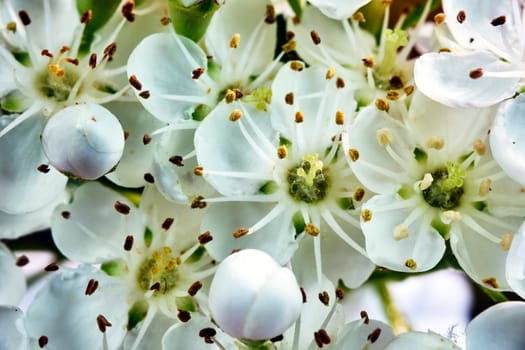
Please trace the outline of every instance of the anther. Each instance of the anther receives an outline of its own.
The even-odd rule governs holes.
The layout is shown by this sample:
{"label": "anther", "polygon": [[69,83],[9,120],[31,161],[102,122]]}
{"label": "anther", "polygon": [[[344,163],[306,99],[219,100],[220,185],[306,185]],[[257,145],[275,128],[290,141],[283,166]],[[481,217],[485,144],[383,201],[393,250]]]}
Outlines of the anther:
{"label": "anther", "polygon": [[448,211],[444,211],[442,214],[444,218],[450,221],[460,221],[462,220],[462,216],[460,212],[452,210],[446,210]]}
{"label": "anther", "polygon": [[395,225],[393,232],[393,238],[397,241],[401,240],[408,237],[409,235],[409,231],[405,224],[400,224],[396,226]]}
{"label": "anther", "polygon": [[375,343],[378,339],[381,333],[381,328],[375,328],[373,332],[369,334],[367,338],[370,343]]}
{"label": "anther", "polygon": [[276,18],[275,9],[273,5],[268,5],[266,6],[265,19],[265,23],[270,24],[276,23],[275,22]]}
{"label": "anther", "polygon": [[91,295],[97,290],[99,283],[98,281],[94,279],[90,279],[86,287],[85,294],[86,296],[90,296]]}
{"label": "anther", "polygon": [[482,282],[487,285],[495,289],[498,289],[500,287],[495,277],[491,277],[483,279],[482,278]]}
{"label": "anther", "polygon": [[210,327],[206,328],[204,328],[199,331],[199,336],[204,338],[205,337],[214,337],[216,334],[216,330]]}
{"label": "anther", "polygon": [[29,262],[29,258],[25,255],[20,255],[16,260],[16,266],[21,267],[22,267],[28,264]]}
{"label": "anther", "polygon": [[80,23],[83,24],[87,24],[91,21],[92,17],[92,10],[90,9],[88,9],[84,11],[80,18]]}
{"label": "anther", "polygon": [[301,62],[297,61],[292,61],[290,64],[290,68],[293,70],[298,71],[302,71],[304,69],[304,65]]}
{"label": "anther", "polygon": [[206,207],[207,205],[208,204],[204,201],[204,197],[199,195],[194,198],[190,206],[193,209],[202,209]]}
{"label": "anther", "polygon": [[162,229],[166,230],[166,231],[170,229],[170,228],[174,222],[174,218],[169,217],[165,219],[161,225]]}
{"label": "anther", "polygon": [[144,90],[146,91],[143,91],[139,93],[139,97],[140,97],[144,99],[148,99],[150,97],[150,93],[149,90]]}
{"label": "anther", "polygon": [[190,296],[195,296],[197,293],[202,287],[203,286],[201,282],[200,281],[196,281],[189,287],[187,291]]}
{"label": "anther", "polygon": [[330,299],[329,295],[327,291],[323,291],[318,294],[318,298],[323,305],[328,306],[330,301]]}
{"label": "anther", "polygon": [[394,138],[392,134],[387,128],[383,128],[376,131],[376,139],[379,145],[385,147],[393,143],[394,139]]}
{"label": "anther", "polygon": [[63,54],[70,51],[71,50],[70,47],[69,47],[65,45],[63,46],[62,46],[59,52],[61,54]]}
{"label": "anther", "polygon": [[362,218],[364,222],[369,222],[372,218],[372,211],[368,209],[365,209],[361,211],[361,218]]}
{"label": "anther", "polygon": [[288,153],[287,147],[284,145],[282,145],[277,148],[277,156],[279,159],[283,159],[287,157]]}
{"label": "anther", "polygon": [[403,85],[404,85],[402,80],[399,76],[395,75],[391,77],[389,81],[390,86],[395,89],[399,89],[403,87]]}
{"label": "anther", "polygon": [[71,217],[71,213],[68,211],[63,211],[62,210],[61,215],[64,219],[69,219]]}
{"label": "anther", "polygon": [[439,13],[435,15],[433,19],[434,19],[434,23],[437,25],[443,24],[445,22],[446,18],[445,14],[443,13]]}
{"label": "anther", "polygon": [[313,30],[310,33],[311,38],[313,42],[315,45],[319,45],[321,43],[321,39],[317,31]]}
{"label": "anther", "polygon": [[229,104],[236,100],[236,94],[234,90],[228,89],[226,92],[225,97],[224,97],[227,104]]}
{"label": "anther", "polygon": [[204,245],[209,242],[213,240],[213,236],[211,235],[210,231],[207,231],[201,234],[197,237],[198,240],[201,245]]}
{"label": "anther", "polygon": [[6,26],[6,30],[9,31],[13,32],[11,33],[16,33],[17,27],[16,22],[12,21],[13,22],[8,22]]}
{"label": "anther", "polygon": [[270,339],[271,342],[273,343],[282,341],[284,338],[285,337],[281,334],[282,335],[279,335]]}
{"label": "anther", "polygon": [[339,77],[336,80],[336,88],[341,89],[345,87],[345,82],[343,78]]}
{"label": "anther", "polygon": [[321,348],[325,345],[327,345],[331,343],[331,339],[326,330],[322,329],[318,330],[320,331],[314,332],[314,338],[317,345]]}
{"label": "anther", "polygon": [[48,51],[50,50],[46,49],[44,49],[41,51],[41,55],[44,56],[46,56],[50,58],[53,58],[53,54]]}
{"label": "anther", "polygon": [[389,111],[389,104],[387,100],[381,98],[377,98],[379,99],[376,99],[375,104],[376,108],[379,110],[387,112]]}
{"label": "anther", "polygon": [[365,57],[361,59],[361,60],[366,68],[374,68],[375,64],[375,62],[374,57],[370,56],[369,57]]}
{"label": "anther", "polygon": [[195,79],[199,79],[201,75],[205,72],[205,69],[202,67],[201,67],[194,69],[192,72],[192,79],[197,80]]}
{"label": "anther", "polygon": [[477,68],[475,69],[470,71],[469,74],[470,78],[474,79],[478,79],[482,77],[483,75],[483,69],[481,68]]}
{"label": "anther", "polygon": [[502,16],[497,17],[492,20],[491,23],[492,26],[499,26],[505,24],[506,20],[506,18],[503,14]]}
{"label": "anther", "polygon": [[297,111],[294,116],[295,122],[298,123],[302,123],[304,120],[304,113],[301,111]]}
{"label": "anther", "polygon": [[294,51],[296,48],[296,43],[294,40],[290,40],[283,44],[282,47],[282,51],[286,53]]}
{"label": "anther", "polygon": [[390,100],[394,101],[399,99],[400,97],[400,93],[398,91],[392,90],[388,90],[386,94],[387,99]]}
{"label": "anther", "polygon": [[357,161],[359,158],[359,151],[356,149],[354,148],[352,148],[348,150],[348,154],[350,158],[353,162]]}
{"label": "anther", "polygon": [[55,263],[51,263],[47,265],[44,269],[44,271],[49,272],[54,272],[58,270],[59,270],[59,265]]}
{"label": "anther", "polygon": [[491,187],[492,182],[490,178],[486,178],[482,180],[479,187],[479,195],[481,196],[485,196],[489,194]]}
{"label": "anther", "polygon": [[302,300],[303,304],[307,302],[307,296],[305,290],[301,287],[300,289],[302,297]]}
{"label": "anther", "polygon": [[431,173],[425,173],[419,185],[420,190],[425,190],[430,187],[434,179]]}
{"label": "anther", "polygon": [[289,105],[293,105],[294,103],[294,93],[292,92],[290,92],[285,95],[285,103]]}
{"label": "anther", "polygon": [[343,111],[337,109],[335,117],[335,121],[337,125],[342,125],[344,124],[345,116]]}
{"label": "anther", "polygon": [[312,223],[308,223],[304,228],[304,231],[311,236],[315,237],[319,235],[320,231],[319,228]]}
{"label": "anther", "polygon": [[133,12],[135,5],[134,1],[128,1],[122,6],[121,11],[121,12],[124,18],[130,22],[133,22],[135,19],[135,15]]}
{"label": "anther", "polygon": [[42,173],[47,173],[51,170],[50,169],[49,165],[45,164],[42,164],[37,167],[37,170]]}
{"label": "anther", "polygon": [[444,145],[444,139],[441,137],[436,136],[432,136],[427,140],[426,145],[428,148],[432,148],[438,150],[442,149]]}
{"label": "anther", "polygon": [[335,67],[331,66],[330,66],[327,71],[325,77],[328,80],[332,79],[335,75],[336,69],[335,71]]}
{"label": "anther", "polygon": [[340,301],[344,299],[345,293],[344,295],[344,290],[342,288],[338,287],[335,290],[335,294],[337,299]]}
{"label": "anther", "polygon": [[238,48],[238,47],[240,43],[240,34],[238,33],[236,33],[231,37],[229,45],[231,49],[232,48]]}
{"label": "anther", "polygon": [[23,25],[26,26],[30,24],[31,24],[31,20],[28,14],[25,10],[20,10],[18,13],[18,15]]}
{"label": "anther", "polygon": [[135,89],[139,91],[142,90],[142,85],[141,83],[135,75],[131,75],[128,80],[131,86],[135,88]]}
{"label": "anther", "polygon": [[245,228],[239,228],[233,232],[233,237],[235,238],[239,238],[244,236],[249,233],[249,230]]}
{"label": "anther", "polygon": [[158,291],[156,292],[160,291],[161,287],[161,286],[160,282],[155,282],[149,289],[152,291]]}
{"label": "anther", "polygon": [[363,13],[359,11],[356,11],[352,16],[352,20],[363,23],[367,20],[366,19]]}
{"label": "anther", "polygon": [[409,259],[405,261],[405,266],[410,269],[413,270],[415,270],[417,268],[417,264],[416,264],[415,260],[411,259]]}
{"label": "anther", "polygon": [[103,315],[99,314],[96,319],[97,325],[100,331],[100,332],[105,333],[107,327],[111,327],[112,325]]}
{"label": "anther", "polygon": [[195,166],[194,169],[194,174],[197,176],[203,176],[203,167],[201,166]]}
{"label": "anther", "polygon": [[230,113],[229,120],[233,122],[234,122],[238,120],[242,117],[242,113],[241,110],[237,109],[235,109]]}
{"label": "anther", "polygon": [[114,204],[114,207],[117,212],[124,215],[128,215],[130,212],[131,208],[126,204],[117,200]]}
{"label": "anther", "polygon": [[108,57],[110,61],[111,60],[115,54],[117,49],[117,44],[114,42],[113,42],[106,47],[103,52],[104,53],[104,57]]}
{"label": "anther", "polygon": [[360,312],[360,316],[362,320],[363,318],[364,324],[369,324],[369,317],[367,312],[363,310]]}
{"label": "anther", "polygon": [[507,251],[510,249],[513,239],[513,235],[510,233],[504,233],[501,238],[500,244],[501,248],[505,251]]}
{"label": "anther", "polygon": [[148,134],[144,134],[143,137],[143,144],[146,145],[150,143],[152,139],[150,135]]}
{"label": "anther", "polygon": [[484,142],[480,139],[476,139],[473,143],[473,148],[476,153],[480,156],[484,156],[486,152],[486,147]]}
{"label": "anther", "polygon": [[171,163],[179,167],[180,167],[184,166],[183,159],[183,157],[179,155],[174,155],[170,157],[169,160]]}
{"label": "anther", "polygon": [[123,247],[125,251],[131,251],[131,250],[133,246],[134,241],[134,237],[132,235],[128,235],[127,237],[126,235],[125,241]]}
{"label": "anther", "polygon": [[457,15],[456,17],[457,21],[461,24],[466,20],[466,14],[464,10],[460,10]]}
{"label": "anther", "polygon": [[96,53],[92,53],[89,58],[89,67],[93,69],[95,69],[97,64],[97,55]]}
{"label": "anther", "polygon": [[43,335],[38,338],[38,344],[40,348],[44,348],[48,343],[49,340],[48,337]]}
{"label": "anther", "polygon": [[66,58],[65,61],[66,62],[74,65],[77,66],[79,65],[79,61],[78,58]]}
{"label": "anther", "polygon": [[187,311],[186,310],[178,309],[177,317],[180,321],[184,323],[188,322],[191,318],[191,314]]}
{"label": "anther", "polygon": [[415,88],[413,85],[410,85],[404,88],[405,95],[406,94],[408,96],[412,94],[414,92]]}
{"label": "anther", "polygon": [[163,17],[160,20],[161,25],[165,26],[169,25],[172,21],[170,17],[165,17],[167,16]]}
{"label": "anther", "polygon": [[364,198],[365,192],[365,190],[363,188],[359,187],[357,187],[354,192],[353,197],[354,200],[359,202],[360,201]]}

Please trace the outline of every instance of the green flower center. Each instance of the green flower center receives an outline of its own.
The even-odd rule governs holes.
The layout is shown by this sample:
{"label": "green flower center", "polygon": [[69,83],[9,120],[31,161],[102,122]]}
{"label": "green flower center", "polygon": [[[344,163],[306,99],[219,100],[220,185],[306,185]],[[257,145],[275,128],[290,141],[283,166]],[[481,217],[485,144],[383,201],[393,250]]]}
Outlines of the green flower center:
{"label": "green flower center", "polygon": [[449,210],[456,208],[460,203],[461,198],[464,193],[463,181],[467,171],[452,163],[447,163],[446,168],[440,168],[431,173],[432,177],[432,184],[422,191],[423,197],[428,204],[434,207]]}
{"label": "green flower center", "polygon": [[140,287],[144,291],[154,290],[155,295],[156,293],[165,294],[174,288],[177,284],[178,278],[177,267],[179,263],[178,259],[173,256],[172,251],[169,247],[164,247],[160,250],[157,250],[152,253],[150,257],[146,258],[141,264],[138,270],[137,281]]}
{"label": "green flower center", "polygon": [[289,184],[289,193],[296,200],[308,203],[315,203],[321,201],[325,197],[330,184],[329,182],[328,169],[324,165],[322,161],[318,159],[318,154],[314,153],[315,154],[304,155],[301,163],[288,171],[287,180]]}
{"label": "green flower center", "polygon": [[67,100],[74,86],[80,77],[77,69],[72,63],[64,62],[59,58],[57,61],[49,63],[46,70],[43,71],[39,76],[36,83],[39,91],[41,92],[44,97],[51,99],[57,102],[62,102]]}

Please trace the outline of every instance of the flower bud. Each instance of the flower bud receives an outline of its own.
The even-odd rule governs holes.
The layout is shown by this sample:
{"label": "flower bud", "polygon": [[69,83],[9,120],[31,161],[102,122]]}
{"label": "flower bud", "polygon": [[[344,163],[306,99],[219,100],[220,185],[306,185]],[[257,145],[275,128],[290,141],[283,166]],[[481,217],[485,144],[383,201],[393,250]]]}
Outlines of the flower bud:
{"label": "flower bud", "polygon": [[283,333],[299,317],[302,306],[302,295],[294,275],[289,269],[282,267],[271,257],[262,251],[251,249],[246,249],[230,255],[222,262],[217,270],[211,285],[209,295],[209,306],[214,319],[221,329],[233,337],[241,339],[258,340],[271,339]]}
{"label": "flower bud", "polygon": [[42,141],[44,150],[51,164],[60,171],[73,176],[85,179],[96,179],[109,171],[117,164],[121,157],[124,149],[124,132],[117,118],[105,108],[92,103],[70,106],[55,114],[48,122],[43,130]]}

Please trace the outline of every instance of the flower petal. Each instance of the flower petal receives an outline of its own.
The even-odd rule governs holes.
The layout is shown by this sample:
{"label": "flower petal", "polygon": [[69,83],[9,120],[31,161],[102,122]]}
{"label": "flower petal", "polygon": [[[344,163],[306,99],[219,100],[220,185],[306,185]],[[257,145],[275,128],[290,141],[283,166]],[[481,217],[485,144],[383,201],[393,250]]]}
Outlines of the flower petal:
{"label": "flower petal", "polygon": [[3,286],[0,290],[0,305],[17,305],[26,291],[26,281],[22,269],[16,265],[15,258],[8,248],[4,244],[0,243],[0,275],[4,281]]}
{"label": "flower petal", "polygon": [[390,326],[380,321],[370,319],[366,322],[363,320],[359,320],[348,323],[341,329],[338,335],[337,347],[341,349],[356,350],[364,349],[371,350],[384,350],[386,345],[395,337]]}
{"label": "flower petal", "polygon": [[512,290],[525,299],[525,224],[522,224],[519,230],[514,236],[506,261],[506,278]]}
{"label": "flower petal", "polygon": [[342,20],[346,20],[352,16],[359,8],[365,5],[372,0],[311,0],[310,3],[321,11],[327,16],[334,19]]}
{"label": "flower petal", "polygon": [[[429,350],[460,350],[459,346],[450,340],[436,333],[430,332],[426,333],[422,332],[409,332],[401,334],[392,340],[383,350],[404,350],[408,349]],[[472,348],[475,349],[487,349],[483,346],[478,348]]]}
{"label": "flower petal", "polygon": [[23,312],[19,308],[12,306],[0,306],[0,328],[2,331],[0,334],[0,342],[3,350],[23,350],[30,349],[29,344],[29,338],[27,334]]}

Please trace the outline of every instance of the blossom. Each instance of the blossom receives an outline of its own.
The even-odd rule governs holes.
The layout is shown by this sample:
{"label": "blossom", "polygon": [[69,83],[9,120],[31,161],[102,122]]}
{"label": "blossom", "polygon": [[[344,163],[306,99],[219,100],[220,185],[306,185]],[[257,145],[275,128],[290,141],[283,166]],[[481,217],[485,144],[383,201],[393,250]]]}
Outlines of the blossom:
{"label": "blossom", "polygon": [[21,309],[14,306],[0,306],[0,326],[3,331],[0,335],[0,344],[2,344],[2,348],[6,350],[21,350],[30,349],[29,344],[29,338],[26,331],[24,315]]}
{"label": "blossom", "polygon": [[[445,240],[449,240],[453,252],[463,270],[477,282],[493,289],[508,289],[504,268],[506,255],[512,238],[520,223],[523,210],[524,198],[519,185],[511,181],[492,158],[486,139],[490,123],[489,110],[455,110],[436,103],[417,93],[412,100],[409,108],[399,120],[374,107],[368,107],[359,114],[346,139],[350,163],[357,177],[370,189],[379,193],[363,204],[361,211],[361,222],[366,241],[366,251],[375,263],[397,271],[413,272],[429,270],[439,262],[445,252]],[[508,204],[508,198],[513,198],[513,202]]]}
{"label": "blossom", "polygon": [[26,289],[26,280],[21,268],[17,264],[14,256],[9,249],[2,243],[0,243],[0,273],[3,277],[3,287],[0,291],[0,305],[9,305],[16,306],[24,294]]}
{"label": "blossom", "polygon": [[341,277],[348,286],[359,286],[373,269],[361,245],[362,238],[355,209],[367,193],[354,178],[342,155],[339,139],[345,125],[352,119],[355,107],[350,88],[332,68],[320,67],[304,68],[303,62],[293,61],[280,69],[272,85],[272,102],[267,112],[236,102],[219,104],[202,123],[195,133],[195,143],[199,172],[222,196],[203,199],[210,207],[203,220],[202,230],[208,230],[217,238],[206,247],[216,259],[222,260],[234,249],[250,247],[265,251],[283,265],[289,260],[298,245],[313,243],[314,258],[316,275],[320,278],[323,272],[335,281]]}
{"label": "blossom", "polygon": [[310,3],[321,11],[328,17],[341,20],[345,20],[352,16],[359,8],[365,5],[372,0],[356,0],[352,1],[340,0],[314,0]]}

